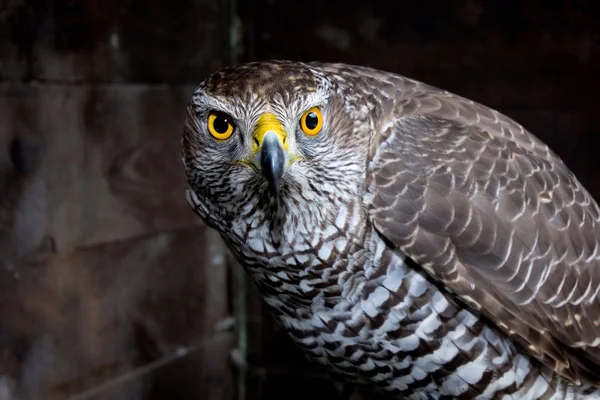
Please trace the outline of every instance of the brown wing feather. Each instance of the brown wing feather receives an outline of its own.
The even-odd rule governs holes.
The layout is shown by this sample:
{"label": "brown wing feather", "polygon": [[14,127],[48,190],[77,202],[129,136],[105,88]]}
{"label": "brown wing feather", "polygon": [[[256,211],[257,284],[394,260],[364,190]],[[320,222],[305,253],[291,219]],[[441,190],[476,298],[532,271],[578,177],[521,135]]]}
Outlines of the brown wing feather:
{"label": "brown wing feather", "polygon": [[375,226],[384,236],[465,302],[478,309],[532,354],[563,375],[577,382],[600,383],[600,306],[598,296],[600,285],[600,213],[596,203],[560,159],[541,142],[513,121],[488,108],[444,92],[430,93],[404,100],[395,108],[397,120],[386,129],[382,128],[373,151],[369,168],[369,186],[372,193],[371,211]]}

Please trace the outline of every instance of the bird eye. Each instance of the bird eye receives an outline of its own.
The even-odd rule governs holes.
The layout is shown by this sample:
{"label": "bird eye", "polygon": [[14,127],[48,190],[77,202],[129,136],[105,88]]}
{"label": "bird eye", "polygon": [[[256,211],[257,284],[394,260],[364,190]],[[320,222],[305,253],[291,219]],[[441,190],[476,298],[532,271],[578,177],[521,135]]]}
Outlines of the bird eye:
{"label": "bird eye", "polygon": [[302,131],[309,136],[313,136],[317,134],[321,131],[322,125],[322,115],[320,109],[317,107],[312,107],[303,114],[300,121]]}
{"label": "bird eye", "polygon": [[220,140],[225,140],[229,138],[232,134],[234,130],[234,126],[231,120],[231,117],[224,113],[216,111],[212,111],[208,117],[208,129],[212,136]]}

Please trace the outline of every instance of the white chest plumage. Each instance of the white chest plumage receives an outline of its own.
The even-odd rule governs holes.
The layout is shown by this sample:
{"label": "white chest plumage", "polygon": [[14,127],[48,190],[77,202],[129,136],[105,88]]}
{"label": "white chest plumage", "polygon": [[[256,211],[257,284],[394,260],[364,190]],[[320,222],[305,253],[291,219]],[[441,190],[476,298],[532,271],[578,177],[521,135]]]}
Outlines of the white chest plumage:
{"label": "white chest plumage", "polygon": [[[273,241],[274,234],[266,224],[252,223],[239,225],[239,231],[227,237],[246,238],[245,246],[240,242],[231,243],[233,250],[259,286],[266,301],[294,341],[305,351],[308,357],[359,383],[375,385],[380,389],[413,399],[448,398],[476,398],[480,399],[509,398],[531,399],[600,398],[599,394],[585,387],[575,389],[564,380],[524,354],[506,337],[429,280],[419,268],[413,268],[400,251],[391,249],[367,224],[359,206],[340,207],[331,225],[312,233],[301,226],[283,227],[278,244]],[[258,214],[253,221],[265,221]],[[343,238],[335,235],[340,231],[344,232]]]}

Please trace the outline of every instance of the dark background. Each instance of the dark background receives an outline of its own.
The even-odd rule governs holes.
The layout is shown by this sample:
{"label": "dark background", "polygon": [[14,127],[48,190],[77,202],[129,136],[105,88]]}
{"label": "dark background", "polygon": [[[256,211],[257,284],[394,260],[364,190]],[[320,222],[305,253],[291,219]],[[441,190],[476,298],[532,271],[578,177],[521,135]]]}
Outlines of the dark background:
{"label": "dark background", "polygon": [[238,267],[229,258],[217,235],[203,226],[184,203],[185,183],[179,155],[179,141],[185,107],[196,85],[212,71],[232,62],[271,58],[332,61],[362,64],[407,75],[491,106],[520,122],[561,156],[596,198],[600,198],[600,77],[600,15],[591,2],[553,1],[322,1],[313,3],[297,0],[108,0],[0,0],[0,399],[263,399],[346,398],[321,369],[307,363],[262,309],[258,296]]}

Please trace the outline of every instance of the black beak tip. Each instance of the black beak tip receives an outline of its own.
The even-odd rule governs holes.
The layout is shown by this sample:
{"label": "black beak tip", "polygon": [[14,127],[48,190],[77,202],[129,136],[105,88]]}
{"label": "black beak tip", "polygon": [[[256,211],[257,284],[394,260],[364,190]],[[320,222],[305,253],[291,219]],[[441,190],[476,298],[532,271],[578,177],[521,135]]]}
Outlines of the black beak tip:
{"label": "black beak tip", "polygon": [[284,173],[283,162],[280,161],[281,157],[274,155],[267,155],[263,158],[267,158],[263,162],[261,166],[263,175],[267,182],[269,190],[272,195],[276,197],[279,193],[281,179]]}
{"label": "black beak tip", "polygon": [[268,184],[270,193],[275,197],[279,196],[280,188],[280,183],[285,171],[285,154],[283,149],[276,138],[270,137],[265,139],[261,150],[260,161],[262,173]]}
{"label": "black beak tip", "polygon": [[277,198],[279,194],[279,180],[277,179],[273,179],[272,181],[268,181],[268,185],[269,191],[273,197]]}

